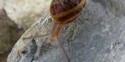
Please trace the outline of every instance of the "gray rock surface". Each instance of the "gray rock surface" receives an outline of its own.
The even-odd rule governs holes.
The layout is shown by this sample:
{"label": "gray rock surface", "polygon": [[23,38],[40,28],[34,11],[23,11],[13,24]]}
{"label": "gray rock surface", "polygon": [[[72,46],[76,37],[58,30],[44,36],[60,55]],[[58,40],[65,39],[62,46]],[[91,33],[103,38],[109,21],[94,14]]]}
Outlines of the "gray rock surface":
{"label": "gray rock surface", "polygon": [[[61,43],[62,41],[65,45],[66,50],[71,59],[71,62],[125,62],[125,19],[125,10],[124,12],[125,6],[125,1],[123,0],[89,0],[85,9],[84,13],[80,14],[82,15],[72,23],[70,24],[65,26],[60,34],[59,39]],[[49,15],[42,21],[40,20],[33,25],[26,31],[15,45],[8,57],[8,62],[66,62],[66,59],[62,52],[61,52],[59,48],[51,46],[51,45],[44,43],[47,37],[35,38],[35,42],[33,39],[29,39],[23,40],[22,38],[28,37],[30,36],[34,36],[37,34],[45,34],[50,32],[52,23],[51,22],[50,23],[51,19]]]}

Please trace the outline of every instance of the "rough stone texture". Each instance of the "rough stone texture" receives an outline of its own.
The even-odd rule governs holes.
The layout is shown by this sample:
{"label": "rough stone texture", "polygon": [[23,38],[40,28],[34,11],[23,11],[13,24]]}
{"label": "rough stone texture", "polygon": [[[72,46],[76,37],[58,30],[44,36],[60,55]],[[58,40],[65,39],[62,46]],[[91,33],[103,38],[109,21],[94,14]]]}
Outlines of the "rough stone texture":
{"label": "rough stone texture", "polygon": [[45,11],[49,9],[49,5],[51,0],[0,0],[0,8],[4,8],[7,12],[8,16],[19,26],[17,27],[22,27],[26,30],[28,27],[29,29],[29,26],[33,25],[31,24],[38,20],[41,16],[45,16],[43,15],[47,12]]}
{"label": "rough stone texture", "polygon": [[[124,12],[125,6],[125,1],[123,0],[89,0],[84,12],[81,15],[77,20],[70,24],[64,27],[64,28],[60,34],[59,39],[61,43],[62,41],[65,45],[66,50],[71,59],[71,62],[125,62],[125,20],[125,10]],[[35,38],[35,41],[32,39],[23,40],[22,38],[33,36],[36,34],[45,34],[49,32],[50,32],[51,28],[49,27],[53,24],[51,22],[47,22],[51,20],[51,19],[48,14],[47,18],[45,18],[42,22],[41,20],[37,22],[33,25],[24,33],[20,39],[15,45],[8,57],[8,62],[66,62],[66,59],[62,52],[61,52],[59,48],[54,47],[48,44],[44,43],[44,42],[46,38],[47,37]]]}
{"label": "rough stone texture", "polygon": [[0,54],[2,54],[6,52],[11,50],[14,44],[18,39],[23,32],[23,30],[18,28],[16,24],[8,17],[5,10],[4,9],[0,9]]}

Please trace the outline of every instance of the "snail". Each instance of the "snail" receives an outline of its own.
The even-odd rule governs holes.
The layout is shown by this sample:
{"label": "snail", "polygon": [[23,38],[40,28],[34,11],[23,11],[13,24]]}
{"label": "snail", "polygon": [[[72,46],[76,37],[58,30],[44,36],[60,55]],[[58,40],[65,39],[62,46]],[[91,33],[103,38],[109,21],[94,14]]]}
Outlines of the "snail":
{"label": "snail", "polygon": [[[75,19],[79,16],[86,4],[86,0],[52,0],[50,8],[50,12],[51,16],[54,20],[54,25],[52,31],[52,32],[49,39],[50,39],[50,43],[60,43],[58,41],[58,37],[60,30],[61,32],[61,28],[62,28],[67,24],[73,22],[74,20]],[[69,62],[70,62],[70,60],[63,46],[63,45],[60,44],[60,46],[62,49],[68,61]]]}
{"label": "snail", "polygon": [[[86,4],[86,0],[52,0],[50,7],[50,14],[54,21],[54,23],[51,33],[49,37],[49,43],[54,44],[58,44],[60,46],[66,57],[68,62],[70,62],[70,59],[67,54],[63,46],[63,45],[58,42],[58,37],[59,33],[61,30],[65,25],[70,23],[74,21],[81,13],[84,8],[85,8]],[[43,36],[42,34],[41,36],[31,37],[26,37],[29,38],[35,38]],[[25,37],[24,39],[26,39]]]}
{"label": "snail", "polygon": [[52,0],[50,8],[50,12],[51,16],[54,20],[54,26],[52,30],[52,32],[50,38],[51,43],[52,42],[56,40],[61,29],[63,27],[67,24],[73,22],[75,18],[76,19],[78,17],[85,6],[86,4],[86,0]]}

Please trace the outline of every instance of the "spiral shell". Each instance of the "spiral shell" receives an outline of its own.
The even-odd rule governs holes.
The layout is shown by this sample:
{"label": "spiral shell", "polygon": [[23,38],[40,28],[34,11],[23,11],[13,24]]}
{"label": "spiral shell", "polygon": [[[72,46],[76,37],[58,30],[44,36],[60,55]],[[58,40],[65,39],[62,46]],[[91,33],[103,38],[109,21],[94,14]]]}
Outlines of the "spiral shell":
{"label": "spiral shell", "polygon": [[52,0],[50,8],[50,13],[52,17],[55,21],[56,22],[62,24],[66,24],[71,22],[78,17],[80,13],[85,6],[86,4],[86,0]]}

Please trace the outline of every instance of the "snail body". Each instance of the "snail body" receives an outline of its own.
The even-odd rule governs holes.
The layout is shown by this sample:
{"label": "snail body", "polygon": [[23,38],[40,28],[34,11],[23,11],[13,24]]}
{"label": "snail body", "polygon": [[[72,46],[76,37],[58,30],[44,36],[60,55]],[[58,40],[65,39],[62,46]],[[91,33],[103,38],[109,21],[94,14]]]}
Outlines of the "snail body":
{"label": "snail body", "polygon": [[49,42],[52,44],[58,44],[60,46],[66,57],[68,62],[71,62],[69,57],[68,56],[68,55],[65,50],[65,49],[62,44],[61,45],[58,41],[58,35],[61,30],[62,27],[63,29],[63,26],[74,21],[74,19],[76,19],[80,14],[80,13],[85,6],[86,4],[86,0],[52,0],[50,8],[50,12],[51,16],[54,20],[54,25],[52,29],[51,36],[50,34]]}
{"label": "snail body", "polygon": [[50,42],[55,41],[57,38],[60,31],[63,26],[74,21],[74,19],[76,19],[78,17],[85,6],[86,4],[86,0],[52,0],[50,8],[50,12],[51,16],[54,20],[54,26],[52,30],[52,32],[50,38]]}

